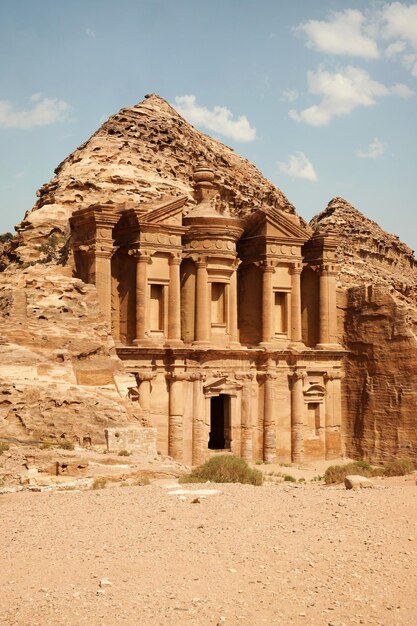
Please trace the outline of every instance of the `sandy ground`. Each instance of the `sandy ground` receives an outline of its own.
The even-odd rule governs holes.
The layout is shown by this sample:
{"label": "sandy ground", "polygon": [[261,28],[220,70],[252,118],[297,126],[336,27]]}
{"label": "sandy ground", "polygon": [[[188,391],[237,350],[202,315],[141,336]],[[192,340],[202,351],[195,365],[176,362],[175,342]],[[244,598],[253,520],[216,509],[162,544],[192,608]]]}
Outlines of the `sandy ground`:
{"label": "sandy ground", "polygon": [[[374,489],[357,492],[311,483],[302,485],[268,483],[261,487],[234,485],[185,486],[188,495],[172,494],[179,487],[166,479],[147,486],[111,486],[101,490],[9,494],[0,496],[0,623],[10,625],[171,625],[244,625],[279,624],[345,626],[355,625],[417,625],[417,488],[414,477],[378,480]],[[193,489],[218,489],[219,493],[201,496],[196,503]]]}

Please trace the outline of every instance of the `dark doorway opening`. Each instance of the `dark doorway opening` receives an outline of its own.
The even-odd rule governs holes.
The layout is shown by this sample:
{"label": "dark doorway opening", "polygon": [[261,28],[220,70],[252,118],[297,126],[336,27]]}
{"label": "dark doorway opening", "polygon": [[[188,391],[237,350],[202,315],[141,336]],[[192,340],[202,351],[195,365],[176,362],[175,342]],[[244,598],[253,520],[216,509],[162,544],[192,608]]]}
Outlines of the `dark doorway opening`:
{"label": "dark doorway opening", "polygon": [[220,396],[215,396],[210,399],[210,428],[208,448],[216,450],[229,449],[230,447],[230,406],[229,397],[225,395],[218,395]]}

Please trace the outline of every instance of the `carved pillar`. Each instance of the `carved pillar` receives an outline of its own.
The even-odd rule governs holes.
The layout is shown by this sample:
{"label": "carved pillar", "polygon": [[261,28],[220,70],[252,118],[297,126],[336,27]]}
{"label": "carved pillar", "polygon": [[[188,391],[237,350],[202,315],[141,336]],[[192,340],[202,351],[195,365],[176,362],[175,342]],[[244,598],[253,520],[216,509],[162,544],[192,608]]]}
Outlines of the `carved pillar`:
{"label": "carved pillar", "polygon": [[298,462],[303,461],[304,457],[303,435],[304,425],[304,408],[303,385],[303,381],[307,373],[303,371],[297,371],[292,375],[291,398],[291,457],[293,462]]}
{"label": "carved pillar", "polygon": [[330,344],[329,333],[329,316],[330,312],[329,307],[329,280],[328,271],[326,266],[323,266],[320,271],[319,284],[319,335],[319,344]]}
{"label": "carved pillar", "polygon": [[262,292],[262,343],[268,343],[271,341],[273,333],[273,304],[272,299],[273,295],[272,284],[272,275],[274,272],[274,268],[265,262],[263,269]]}
{"label": "carved pillar", "polygon": [[149,255],[143,252],[138,252],[136,258],[137,258],[136,277],[136,337],[134,342],[135,344],[142,343],[149,340],[146,327],[147,319],[148,295],[147,272],[147,267],[150,260]]}
{"label": "carved pillar", "polygon": [[276,375],[268,372],[265,373],[264,392],[264,443],[263,447],[264,449],[264,461],[269,462],[273,462],[276,457],[276,430],[274,406],[274,382],[276,378]]}
{"label": "carved pillar", "polygon": [[302,268],[300,264],[294,264],[290,270],[291,274],[291,340],[294,342],[298,342],[302,341],[301,314],[301,296],[300,279]]}
{"label": "carved pillar", "polygon": [[180,269],[181,257],[172,255],[170,258],[169,264],[170,280],[168,290],[168,343],[181,343],[181,307],[180,284]]}
{"label": "carved pillar", "polygon": [[111,326],[111,293],[112,289],[111,285],[112,281],[111,276],[111,261],[112,251],[107,249],[96,249],[99,247],[96,247],[95,256],[95,283],[97,290],[99,302],[107,324],[110,330]]}
{"label": "carved pillar", "polygon": [[338,344],[337,314],[336,291],[336,280],[337,272],[332,269],[328,271],[328,279],[329,301],[329,340],[330,344]]}
{"label": "carved pillar", "polygon": [[229,291],[228,305],[229,309],[229,326],[230,344],[239,344],[238,329],[238,310],[237,287],[237,269],[239,262],[233,263],[233,271],[230,278]]}
{"label": "carved pillar", "polygon": [[196,273],[196,298],[195,341],[194,343],[202,345],[207,345],[210,340],[210,312],[209,291],[207,267],[207,262],[205,258],[203,259],[199,258],[196,263],[197,272]]}
{"label": "carved pillar", "polygon": [[236,374],[236,380],[242,380],[243,383],[241,399],[241,456],[248,462],[253,461],[253,438],[252,415],[252,389],[251,387],[253,378],[253,374],[246,374],[240,377]]}
{"label": "carved pillar", "polygon": [[139,404],[143,412],[143,415],[146,421],[150,421],[151,393],[151,381],[155,378],[156,374],[151,372],[136,372],[136,378],[138,385],[139,400]]}
{"label": "carved pillar", "polygon": [[120,312],[119,289],[118,291],[119,283],[119,260],[118,255],[114,254],[111,264],[112,273],[111,280],[111,332],[116,344],[120,343]]}
{"label": "carved pillar", "polygon": [[181,461],[183,457],[183,381],[186,377],[186,374],[174,373],[169,374],[169,412],[168,435],[168,454],[177,461]]}
{"label": "carved pillar", "polygon": [[341,380],[342,376],[340,372],[328,372],[325,376],[325,386],[326,390],[325,405],[325,453],[326,459],[333,459],[341,457]]}
{"label": "carved pillar", "polygon": [[193,406],[192,439],[192,466],[203,464],[206,459],[208,446],[208,439],[206,431],[205,418],[205,413],[206,409],[205,404],[205,399],[203,391],[203,376],[196,374],[193,378]]}

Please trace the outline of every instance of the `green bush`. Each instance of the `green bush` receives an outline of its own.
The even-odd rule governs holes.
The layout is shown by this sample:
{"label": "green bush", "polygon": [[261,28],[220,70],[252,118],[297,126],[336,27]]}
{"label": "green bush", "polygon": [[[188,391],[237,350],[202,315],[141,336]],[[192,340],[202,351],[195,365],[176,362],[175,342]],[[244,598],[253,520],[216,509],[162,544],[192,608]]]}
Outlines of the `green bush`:
{"label": "green bush", "polygon": [[202,465],[192,470],[190,474],[181,477],[179,482],[184,483],[200,483],[209,481],[216,483],[235,483],[250,484],[258,486],[263,484],[263,474],[258,470],[250,468],[244,459],[230,455],[217,455],[212,457]]}
{"label": "green bush", "polygon": [[124,456],[124,457],[132,455],[130,454],[132,453],[127,450],[123,449],[124,450],[119,451],[118,456]]}
{"label": "green bush", "polygon": [[296,478],[294,476],[287,474],[285,474],[284,477],[284,481],[287,482],[297,482]]}

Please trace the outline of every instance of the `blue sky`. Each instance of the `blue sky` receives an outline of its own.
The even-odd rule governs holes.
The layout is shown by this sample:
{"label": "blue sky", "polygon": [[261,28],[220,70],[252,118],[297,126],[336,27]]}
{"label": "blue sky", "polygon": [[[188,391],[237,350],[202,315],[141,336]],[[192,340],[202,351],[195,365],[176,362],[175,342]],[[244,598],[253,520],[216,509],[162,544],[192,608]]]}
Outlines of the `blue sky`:
{"label": "blue sky", "polygon": [[193,125],[216,137],[256,164],[265,176],[281,188],[306,220],[324,208],[332,197],[340,196],[417,250],[417,125],[416,121],[417,65],[417,2],[389,2],[285,0],[129,0],[1,0],[0,15],[0,232],[11,231],[36,200],[36,189],[52,178],[54,168],[118,109],[140,102],[146,93],[157,93],[174,105]]}

